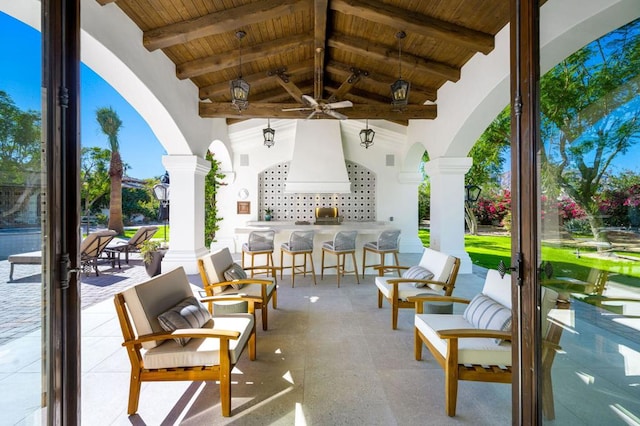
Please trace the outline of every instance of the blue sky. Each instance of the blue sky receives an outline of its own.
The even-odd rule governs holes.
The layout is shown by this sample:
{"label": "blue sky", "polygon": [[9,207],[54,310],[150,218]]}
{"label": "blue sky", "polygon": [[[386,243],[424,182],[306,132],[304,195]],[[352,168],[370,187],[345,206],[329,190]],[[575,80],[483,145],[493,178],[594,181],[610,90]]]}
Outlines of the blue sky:
{"label": "blue sky", "polygon": [[[166,152],[147,124],[133,108],[110,86],[83,63],[81,67],[81,146],[97,146],[103,148],[108,148],[107,138],[101,131],[94,114],[98,108],[111,106],[118,114],[123,123],[119,134],[120,150],[123,161],[128,165],[127,175],[140,179],[161,176],[165,171],[161,161]],[[40,32],[5,14],[0,11],[0,56],[3,60],[0,69],[0,90],[7,92],[19,109],[41,111],[41,47]]]}

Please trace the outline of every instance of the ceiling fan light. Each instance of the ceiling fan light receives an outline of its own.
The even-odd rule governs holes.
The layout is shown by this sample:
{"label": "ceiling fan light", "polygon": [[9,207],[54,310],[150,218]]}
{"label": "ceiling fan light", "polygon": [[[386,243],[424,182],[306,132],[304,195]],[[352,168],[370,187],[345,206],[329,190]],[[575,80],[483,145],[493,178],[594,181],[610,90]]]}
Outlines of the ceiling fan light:
{"label": "ceiling fan light", "polygon": [[240,77],[230,82],[230,86],[232,102],[232,106],[239,111],[246,110],[248,106],[248,99],[250,88],[250,84]]}

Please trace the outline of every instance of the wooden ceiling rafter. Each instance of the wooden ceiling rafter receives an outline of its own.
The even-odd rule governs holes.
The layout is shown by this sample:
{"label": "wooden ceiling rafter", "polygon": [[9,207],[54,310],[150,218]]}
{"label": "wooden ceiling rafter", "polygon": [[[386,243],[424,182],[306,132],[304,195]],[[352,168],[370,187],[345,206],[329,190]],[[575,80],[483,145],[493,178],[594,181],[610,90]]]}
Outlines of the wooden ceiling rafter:
{"label": "wooden ceiling rafter", "polygon": [[[200,99],[213,98],[229,91],[229,82],[227,81],[204,87],[199,90],[199,95]],[[298,63],[291,66],[283,67],[289,75],[311,72],[313,69],[314,63],[312,58]],[[272,81],[273,77],[264,72],[260,72],[249,75],[243,76],[244,79],[253,86],[260,86],[268,83]]]}
{"label": "wooden ceiling rafter", "polygon": [[315,62],[314,83],[314,99],[320,99],[323,97],[324,89],[324,68],[326,45],[328,0],[314,0],[314,58]]}
{"label": "wooden ceiling rafter", "polygon": [[[239,53],[237,48],[230,51],[220,53],[216,55],[198,59],[180,64],[176,67],[176,74],[178,78],[183,79],[191,78],[233,67],[237,67],[239,63]],[[311,33],[304,33],[282,39],[278,39],[252,46],[244,46],[242,49],[242,60],[243,64],[262,59],[266,56],[273,56],[285,54],[291,51],[295,51],[303,45],[312,43]]]}
{"label": "wooden ceiling rafter", "polygon": [[[233,119],[268,118],[279,118],[298,119],[305,118],[308,114],[298,111],[281,111],[284,109],[301,107],[299,103],[267,103],[251,102],[246,110],[240,112],[231,107],[230,103],[199,102],[199,115],[204,118],[212,118],[210,117]],[[407,105],[403,111],[394,111],[390,104],[361,104],[348,108],[340,109],[342,113],[353,119],[395,119],[399,120],[418,119],[434,119],[437,114],[437,105]]]}
{"label": "wooden ceiling rafter", "polygon": [[309,9],[311,5],[309,0],[263,0],[238,7],[209,14],[198,18],[186,20],[143,32],[143,44],[150,51],[187,43],[196,39],[237,30],[241,22],[242,27],[270,20],[302,10]]}
{"label": "wooden ceiling rafter", "polygon": [[420,35],[426,37],[430,37],[458,45],[474,51],[478,51],[486,54],[494,49],[494,40],[493,36],[468,28],[428,16],[417,13],[375,0],[332,0],[330,4],[331,9],[344,14],[356,16],[366,20]]}
{"label": "wooden ceiling rafter", "polygon": [[[395,46],[374,43],[364,39],[338,34],[334,34],[327,42],[328,46],[371,59],[397,64],[399,60]],[[432,61],[413,55],[403,52],[400,61],[405,68],[410,68],[415,72],[423,73],[455,82],[459,80],[460,76],[460,69],[448,65]]]}

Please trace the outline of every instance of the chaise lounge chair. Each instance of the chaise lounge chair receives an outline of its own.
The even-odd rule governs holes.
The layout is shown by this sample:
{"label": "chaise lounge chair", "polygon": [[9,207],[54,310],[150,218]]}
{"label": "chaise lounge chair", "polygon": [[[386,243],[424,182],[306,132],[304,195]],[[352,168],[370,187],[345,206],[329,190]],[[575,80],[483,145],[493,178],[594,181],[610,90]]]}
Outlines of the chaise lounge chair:
{"label": "chaise lounge chair", "polygon": [[115,239],[109,244],[108,249],[113,251],[124,252],[125,254],[125,262],[129,264],[129,252],[139,252],[142,244],[152,238],[158,230],[158,226],[142,226],[137,231],[129,240]]}
{"label": "chaise lounge chair", "polygon": [[[107,246],[117,233],[112,230],[105,230],[91,233],[82,241],[80,246],[81,264],[81,268],[84,270],[92,266],[95,270],[96,276],[99,276],[98,265],[98,261]],[[109,258],[113,267],[115,261],[113,258]]]}

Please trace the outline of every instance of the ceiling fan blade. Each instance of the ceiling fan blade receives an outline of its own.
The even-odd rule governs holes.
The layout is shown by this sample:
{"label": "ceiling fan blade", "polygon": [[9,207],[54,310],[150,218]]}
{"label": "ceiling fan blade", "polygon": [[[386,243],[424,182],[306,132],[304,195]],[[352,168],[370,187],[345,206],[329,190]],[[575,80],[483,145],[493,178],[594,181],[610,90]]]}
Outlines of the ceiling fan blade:
{"label": "ceiling fan blade", "polygon": [[317,101],[312,97],[308,95],[302,95],[302,98],[303,102],[310,106],[315,107],[319,105]]}
{"label": "ceiling fan blade", "polygon": [[293,111],[308,111],[313,110],[313,108],[307,107],[300,107],[296,108],[287,108],[280,110],[284,112]]}
{"label": "ceiling fan blade", "polygon": [[354,104],[350,101],[346,100],[344,101],[343,101],[331,103],[324,105],[324,107],[331,108],[336,109],[334,108],[339,108],[352,107],[353,105]]}
{"label": "ceiling fan blade", "polygon": [[328,109],[324,111],[326,114],[336,118],[340,120],[346,120],[348,117],[336,111],[329,109]]}

